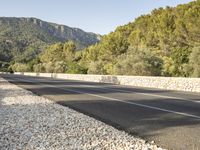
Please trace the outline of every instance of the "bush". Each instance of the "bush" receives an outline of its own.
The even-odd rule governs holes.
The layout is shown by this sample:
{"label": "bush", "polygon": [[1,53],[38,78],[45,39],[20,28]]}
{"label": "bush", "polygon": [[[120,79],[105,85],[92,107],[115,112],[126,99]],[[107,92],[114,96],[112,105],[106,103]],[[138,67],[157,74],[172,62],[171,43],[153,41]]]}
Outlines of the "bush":
{"label": "bush", "polygon": [[66,73],[77,74],[87,74],[87,69],[83,67],[76,63],[72,63],[68,64]]}
{"label": "bush", "polygon": [[161,74],[162,63],[161,59],[160,59],[153,54],[150,50],[146,49],[132,49],[127,53],[120,56],[119,59],[118,63],[115,66],[115,74],[124,75],[129,75],[146,76],[157,76]]}
{"label": "bush", "polygon": [[192,77],[200,77],[200,47],[197,47],[193,48],[192,52],[189,57],[189,64],[184,66],[185,70],[186,74],[187,74]]}
{"label": "bush", "polygon": [[30,67],[29,69],[28,65],[20,63],[15,63],[15,64],[11,66],[11,69],[16,72],[26,72],[30,71]]}
{"label": "bush", "polygon": [[106,74],[105,70],[104,69],[104,65],[102,61],[91,61],[93,62],[89,62],[91,63],[89,64],[87,73],[90,74]]}

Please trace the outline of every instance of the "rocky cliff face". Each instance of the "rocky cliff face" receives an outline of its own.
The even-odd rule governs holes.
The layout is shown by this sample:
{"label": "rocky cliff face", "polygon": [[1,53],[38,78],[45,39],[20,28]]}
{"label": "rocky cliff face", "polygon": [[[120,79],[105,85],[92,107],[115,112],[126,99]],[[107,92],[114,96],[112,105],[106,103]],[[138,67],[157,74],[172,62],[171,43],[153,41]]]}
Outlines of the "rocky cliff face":
{"label": "rocky cliff face", "polygon": [[[87,46],[95,43],[99,41],[99,37],[101,36],[93,33],[86,32],[80,29],[76,28],[72,28],[64,25],[60,25],[53,23],[46,22],[36,18],[24,18],[0,17],[0,24],[1,26],[5,26],[13,28],[13,30],[17,29],[17,28],[23,32],[23,28],[21,27],[25,26],[30,29],[31,32],[32,28],[36,28],[39,30],[43,30],[47,35],[52,36],[58,41],[62,41],[71,40],[80,43],[85,46]],[[0,31],[1,33],[1,29]]]}

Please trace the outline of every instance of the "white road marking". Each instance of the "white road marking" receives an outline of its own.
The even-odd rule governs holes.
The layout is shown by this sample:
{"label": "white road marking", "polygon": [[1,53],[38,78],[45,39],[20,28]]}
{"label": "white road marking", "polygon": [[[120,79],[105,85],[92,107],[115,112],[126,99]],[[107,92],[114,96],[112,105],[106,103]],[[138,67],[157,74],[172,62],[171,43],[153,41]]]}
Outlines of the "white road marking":
{"label": "white road marking", "polygon": [[[112,86],[103,86],[87,85],[79,85],[79,87],[87,87],[98,88],[107,89],[115,91],[122,92],[134,93],[139,95],[143,95],[155,97],[164,98],[178,100],[187,101],[195,103],[200,103],[200,101],[196,100],[191,100],[180,97],[176,97],[170,96],[160,95],[147,93],[139,92],[135,92],[127,90],[115,89],[112,88]],[[52,82],[50,81],[44,81],[47,82]],[[40,79],[38,80],[42,80],[44,79]],[[53,81],[56,82],[58,81]],[[61,82],[60,80],[59,82]]]}
{"label": "white road marking", "polygon": [[[132,92],[133,93],[139,94],[142,95],[150,96],[162,98],[166,98],[171,99],[180,100],[192,102],[196,103],[200,103],[200,101],[194,100],[190,100],[179,97],[174,97],[170,96],[160,95],[153,94],[140,92]],[[115,89],[111,89],[113,90],[121,92],[131,92],[126,90]]]}
{"label": "white road marking", "polygon": [[[107,89],[115,91],[122,92],[134,93],[139,95],[143,95],[155,97],[164,98],[178,100],[187,101],[195,103],[200,103],[200,101],[196,100],[191,100],[180,97],[176,97],[170,96],[160,95],[147,93],[139,92],[135,92],[127,90],[115,89],[112,88],[112,86],[106,86],[102,85],[104,86],[99,85],[101,86],[89,85],[77,85],[80,87],[85,87],[98,88]],[[51,82],[53,81],[44,81],[47,82]],[[59,82],[64,82],[62,81],[58,81],[59,84]],[[57,82],[57,81],[55,81],[53,82]],[[42,78],[41,80],[43,80]],[[71,84],[70,86],[72,86]],[[76,85],[75,87],[77,87]]]}
{"label": "white road marking", "polygon": [[[85,87],[98,88],[107,89],[119,92],[123,92],[134,93],[140,95],[150,96],[155,97],[164,98],[178,100],[187,101],[196,103],[200,103],[200,101],[196,100],[191,100],[179,97],[168,96],[162,95],[153,94],[140,92],[135,92],[127,90],[115,89],[112,88],[112,86],[103,86],[87,85],[78,85],[78,87]],[[74,85],[69,85],[72,86]],[[49,82],[48,80],[47,82]],[[77,87],[76,85],[75,87]]]}
{"label": "white road marking", "polygon": [[[75,90],[68,89],[62,88],[57,87],[52,85],[47,84],[43,84],[43,83],[37,81],[37,83],[42,84],[40,85],[44,85],[46,86],[55,88],[65,90],[63,91],[68,91],[77,93],[81,94],[85,94],[95,97],[104,98],[102,99],[116,101],[129,104],[145,108],[147,108],[161,111],[175,114],[184,116],[189,117],[200,119],[200,116],[190,114],[176,111],[165,109],[157,107],[141,104],[138,103],[125,101],[118,99],[105,96],[98,95],[96,94],[92,94],[87,92],[83,92]],[[35,83],[35,82],[28,80],[21,79],[17,78],[14,79],[20,80],[26,82]]]}

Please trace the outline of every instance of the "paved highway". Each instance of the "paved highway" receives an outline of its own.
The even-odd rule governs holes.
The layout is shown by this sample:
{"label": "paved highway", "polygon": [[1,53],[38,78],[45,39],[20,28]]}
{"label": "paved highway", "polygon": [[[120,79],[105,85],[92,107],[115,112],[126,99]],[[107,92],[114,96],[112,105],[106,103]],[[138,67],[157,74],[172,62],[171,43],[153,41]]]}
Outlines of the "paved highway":
{"label": "paved highway", "polygon": [[200,94],[196,93],[170,91],[157,89],[145,88],[98,83],[80,81],[56,79],[39,77],[33,77],[18,75],[5,75],[0,75],[0,76],[17,85],[34,93],[48,98],[60,104],[74,109],[98,119],[117,128],[138,136],[150,141],[154,141],[163,148],[182,150],[200,150]]}

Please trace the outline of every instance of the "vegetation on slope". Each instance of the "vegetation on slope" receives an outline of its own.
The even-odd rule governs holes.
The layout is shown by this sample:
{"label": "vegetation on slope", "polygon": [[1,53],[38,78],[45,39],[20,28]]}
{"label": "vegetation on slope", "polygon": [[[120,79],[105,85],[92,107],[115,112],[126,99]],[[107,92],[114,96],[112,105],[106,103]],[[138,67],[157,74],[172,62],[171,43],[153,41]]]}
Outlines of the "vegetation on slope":
{"label": "vegetation on slope", "polygon": [[[37,58],[38,60],[33,66],[42,65],[30,71],[57,72],[83,73],[96,74],[109,74],[132,75],[175,76],[187,76],[200,77],[200,5],[200,1],[195,1],[184,5],[180,5],[174,8],[171,7],[161,8],[154,10],[150,14],[141,16],[133,22],[123,26],[118,27],[115,31],[103,37],[100,43],[90,46],[79,52],[69,52],[65,53],[64,46],[65,44],[60,43],[47,48],[45,52]],[[55,68],[50,70],[46,69],[41,69],[41,66],[48,68],[48,63],[53,63],[49,66],[55,65]],[[52,54],[53,57],[55,52],[57,54],[59,59],[50,59]],[[61,68],[57,70],[62,63],[65,69]]]}
{"label": "vegetation on slope", "polygon": [[198,64],[200,60],[193,61],[194,52],[198,56],[200,41],[200,1],[193,2],[184,5],[180,5],[175,8],[168,7],[164,9],[162,8],[154,10],[151,14],[145,15],[138,18],[132,23],[117,28],[115,32],[111,33],[103,38],[99,44],[90,47],[85,50],[82,60],[87,68],[89,73],[108,74],[137,75],[152,75],[175,76],[200,76],[197,70],[200,66]]}
{"label": "vegetation on slope", "polygon": [[98,35],[92,33],[88,33],[76,28],[72,28],[62,25],[45,22],[41,20],[34,18],[14,18],[0,17],[0,60],[5,63],[13,61],[13,63],[17,62],[18,63],[25,63],[32,60],[34,58],[39,54],[50,44],[67,41],[73,40],[79,48],[83,48],[96,43],[99,42]]}

